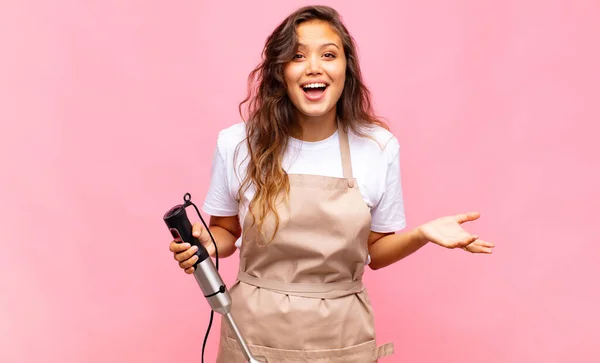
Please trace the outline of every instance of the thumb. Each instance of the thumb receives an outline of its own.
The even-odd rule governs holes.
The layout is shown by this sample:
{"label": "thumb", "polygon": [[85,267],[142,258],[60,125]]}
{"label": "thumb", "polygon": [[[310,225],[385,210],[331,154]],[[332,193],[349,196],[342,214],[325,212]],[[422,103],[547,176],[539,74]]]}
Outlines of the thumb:
{"label": "thumb", "polygon": [[456,217],[457,222],[461,224],[469,221],[473,221],[479,218],[480,217],[480,213],[478,212],[467,212],[469,213],[458,214]]}
{"label": "thumb", "polygon": [[208,236],[204,227],[201,223],[197,222],[193,224],[192,228],[192,232],[193,236],[197,238],[204,244],[205,244]]}
{"label": "thumb", "polygon": [[212,242],[211,240],[210,242],[206,243],[204,243],[204,245],[210,257],[215,255],[215,247]]}

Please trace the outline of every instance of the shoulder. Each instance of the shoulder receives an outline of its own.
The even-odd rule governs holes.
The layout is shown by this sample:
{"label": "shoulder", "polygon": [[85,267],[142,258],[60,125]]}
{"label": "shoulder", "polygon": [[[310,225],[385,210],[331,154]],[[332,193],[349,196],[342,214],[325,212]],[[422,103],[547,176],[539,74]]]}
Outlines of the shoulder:
{"label": "shoulder", "polygon": [[220,130],[218,134],[217,141],[217,145],[219,152],[223,155],[229,155],[235,151],[239,144],[244,145],[243,141],[245,140],[246,136],[246,126],[245,122],[239,122]]}
{"label": "shoulder", "polygon": [[377,154],[385,158],[389,162],[396,158],[399,152],[400,146],[397,137],[387,129],[378,125],[372,125],[368,126],[365,126],[360,129],[362,136],[351,132],[350,139],[351,145],[353,148],[357,148],[361,151],[372,155]]}

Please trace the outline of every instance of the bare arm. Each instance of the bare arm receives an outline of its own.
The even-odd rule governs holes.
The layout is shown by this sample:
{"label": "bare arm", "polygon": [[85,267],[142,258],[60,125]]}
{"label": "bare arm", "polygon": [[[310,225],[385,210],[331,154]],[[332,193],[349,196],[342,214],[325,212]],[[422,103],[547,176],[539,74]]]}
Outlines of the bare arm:
{"label": "bare arm", "polygon": [[375,270],[388,266],[406,257],[420,249],[429,241],[416,229],[411,231],[402,233],[382,233],[370,232],[368,243],[371,260],[369,267]]}
{"label": "bare arm", "polygon": [[478,211],[450,216],[441,217],[419,226],[411,231],[402,233],[383,233],[371,232],[368,241],[369,251],[371,258],[370,267],[375,270],[388,266],[406,257],[420,249],[430,241],[445,248],[462,248],[468,252],[475,253],[491,254],[495,244],[479,239],[479,236],[467,232],[461,225],[467,222],[480,218]]}
{"label": "bare arm", "polygon": [[[219,254],[219,258],[223,258],[231,256],[236,251],[235,243],[241,234],[241,227],[239,221],[238,216],[219,217],[211,216],[209,223],[209,228],[217,246]],[[211,256],[215,257],[215,249],[211,239],[204,229],[202,225],[194,225],[193,234],[200,238]]]}

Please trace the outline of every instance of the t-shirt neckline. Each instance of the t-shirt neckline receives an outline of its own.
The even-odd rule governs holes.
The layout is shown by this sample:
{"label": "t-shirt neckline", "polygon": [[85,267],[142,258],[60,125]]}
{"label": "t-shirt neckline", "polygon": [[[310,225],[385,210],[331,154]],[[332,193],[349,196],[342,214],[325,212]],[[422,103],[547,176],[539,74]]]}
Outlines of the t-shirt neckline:
{"label": "t-shirt neckline", "polygon": [[305,141],[289,136],[289,145],[297,148],[314,149],[318,149],[328,147],[330,143],[338,139],[339,137],[339,131],[337,128],[334,133],[328,137],[322,140],[316,141]]}

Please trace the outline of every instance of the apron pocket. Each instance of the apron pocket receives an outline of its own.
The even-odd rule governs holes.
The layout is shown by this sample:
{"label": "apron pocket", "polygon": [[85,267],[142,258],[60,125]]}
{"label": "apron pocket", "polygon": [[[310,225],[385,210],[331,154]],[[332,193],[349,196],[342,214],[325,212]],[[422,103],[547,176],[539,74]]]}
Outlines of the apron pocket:
{"label": "apron pocket", "polygon": [[[307,350],[294,350],[280,349],[256,345],[247,344],[254,357],[265,356],[269,363],[308,363],[312,362],[323,363],[375,363],[380,358],[393,354],[393,345],[390,343],[377,347],[376,342],[373,340],[356,345],[339,349]],[[245,361],[238,342],[234,339],[226,336],[221,343],[217,363],[244,363]]]}

